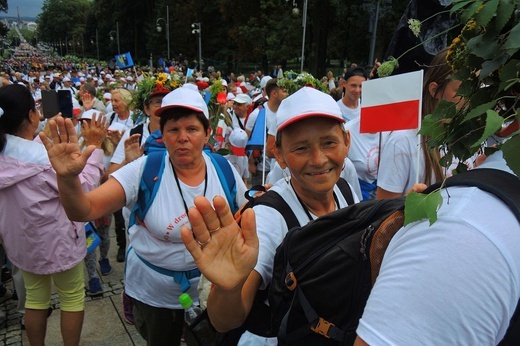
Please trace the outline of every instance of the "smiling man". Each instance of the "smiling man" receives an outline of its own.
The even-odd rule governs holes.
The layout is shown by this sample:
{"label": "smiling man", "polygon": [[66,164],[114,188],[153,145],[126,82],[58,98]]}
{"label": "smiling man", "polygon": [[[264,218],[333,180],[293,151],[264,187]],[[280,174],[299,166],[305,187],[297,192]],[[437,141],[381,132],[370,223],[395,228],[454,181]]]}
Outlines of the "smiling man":
{"label": "smiling man", "polygon": [[348,70],[342,83],[341,88],[342,86],[343,95],[341,99],[337,101],[337,102],[340,107],[342,115],[345,121],[350,121],[360,116],[361,102],[362,83],[367,80],[364,70],[360,67],[355,67]]}

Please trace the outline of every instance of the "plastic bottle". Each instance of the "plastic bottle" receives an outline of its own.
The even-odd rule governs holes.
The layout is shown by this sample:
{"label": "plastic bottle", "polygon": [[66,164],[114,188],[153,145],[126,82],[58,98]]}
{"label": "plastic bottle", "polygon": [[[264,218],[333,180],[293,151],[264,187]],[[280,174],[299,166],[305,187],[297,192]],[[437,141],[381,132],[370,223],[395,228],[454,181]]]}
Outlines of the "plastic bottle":
{"label": "plastic bottle", "polygon": [[185,321],[188,326],[185,332],[185,338],[188,345],[197,345],[204,346],[215,345],[216,341],[216,331],[211,325],[205,313],[205,316],[201,316],[204,312],[200,307],[193,305],[193,301],[189,294],[184,293],[179,296],[179,301],[185,312]]}
{"label": "plastic bottle", "polygon": [[188,293],[184,293],[179,296],[179,301],[181,305],[185,311],[185,321],[190,327],[197,318],[204,311],[199,307],[193,305],[193,301],[191,297]]}

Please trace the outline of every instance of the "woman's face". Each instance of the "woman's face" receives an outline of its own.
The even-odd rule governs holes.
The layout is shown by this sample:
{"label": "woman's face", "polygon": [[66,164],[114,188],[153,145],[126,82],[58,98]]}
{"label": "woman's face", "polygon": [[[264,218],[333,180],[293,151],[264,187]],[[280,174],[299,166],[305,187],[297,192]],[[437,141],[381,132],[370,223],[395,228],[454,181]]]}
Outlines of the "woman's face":
{"label": "woman's face", "polygon": [[119,114],[127,110],[127,105],[124,100],[121,94],[119,93],[113,93],[112,96],[112,103],[113,111],[118,114]]}
{"label": "woman's face", "polygon": [[205,132],[203,125],[199,120],[195,114],[175,120],[171,119],[166,122],[162,130],[162,137],[171,159],[175,167],[184,167],[188,168],[202,158],[202,151],[205,144],[209,139],[210,129]]}
{"label": "woman's face", "polygon": [[441,94],[441,99],[450,102],[456,103],[460,101],[461,97],[457,95],[458,91],[459,88],[462,83],[462,81],[454,80],[450,80],[446,85],[444,89],[442,96]]}
{"label": "woman's face", "polygon": [[144,112],[149,116],[150,120],[150,122],[155,124],[158,125],[160,121],[160,117],[159,117],[155,115],[155,111],[161,107],[162,100],[164,96],[165,95],[156,95],[158,96],[153,96],[150,100],[149,104],[144,106]]}
{"label": "woman's face", "polygon": [[295,189],[300,192],[311,194],[330,192],[338,180],[344,165],[344,160],[348,153],[350,142],[350,135],[342,130],[342,126],[336,120],[325,118],[315,117],[299,121],[283,130],[281,140],[281,147],[275,150],[276,157],[282,168],[288,167],[291,174],[291,180]]}

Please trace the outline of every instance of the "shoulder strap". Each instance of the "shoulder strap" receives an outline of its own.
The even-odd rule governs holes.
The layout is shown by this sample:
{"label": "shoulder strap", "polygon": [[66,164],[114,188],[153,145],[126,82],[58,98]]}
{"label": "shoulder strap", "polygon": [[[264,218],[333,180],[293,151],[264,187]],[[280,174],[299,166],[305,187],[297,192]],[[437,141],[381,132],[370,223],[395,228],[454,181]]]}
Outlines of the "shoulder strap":
{"label": "shoulder strap", "polygon": [[340,177],[340,178],[336,184],[339,188],[343,195],[349,206],[354,204],[355,203],[351,189],[347,181],[344,179]]}
{"label": "shoulder strap", "polygon": [[130,136],[132,136],[134,134],[139,134],[141,135],[139,141],[139,145],[141,145],[143,136],[144,128],[144,123],[142,123],[134,127],[130,130]]}
{"label": "shoulder strap", "polygon": [[227,200],[233,214],[239,209],[236,200],[236,180],[228,160],[219,154],[208,151],[205,151],[209,156],[217,172],[220,181],[225,191]]}
{"label": "shoulder strap", "polygon": [[296,216],[290,207],[287,203],[277,192],[273,191],[269,191],[259,197],[253,199],[253,205],[265,205],[273,208],[279,211],[284,218],[286,223],[289,231],[290,230],[301,225],[300,224]]}
{"label": "shoulder strap", "polygon": [[115,118],[116,114],[117,113],[113,112],[112,113],[110,117],[109,125],[111,125],[113,122]]}
{"label": "shoulder strap", "polygon": [[[501,170],[495,169],[481,168],[483,169],[476,169],[452,176],[445,181],[445,187],[456,186],[473,186],[485,191],[491,193],[508,205],[520,223],[520,179],[514,175]],[[441,186],[441,183],[437,183],[428,187],[423,193],[429,193],[437,189]]]}
{"label": "shoulder strap", "polygon": [[157,193],[164,169],[164,164],[166,155],[166,151],[155,151],[148,154],[141,178],[139,188],[138,199],[131,213],[129,223],[131,227],[138,222],[142,223]]}

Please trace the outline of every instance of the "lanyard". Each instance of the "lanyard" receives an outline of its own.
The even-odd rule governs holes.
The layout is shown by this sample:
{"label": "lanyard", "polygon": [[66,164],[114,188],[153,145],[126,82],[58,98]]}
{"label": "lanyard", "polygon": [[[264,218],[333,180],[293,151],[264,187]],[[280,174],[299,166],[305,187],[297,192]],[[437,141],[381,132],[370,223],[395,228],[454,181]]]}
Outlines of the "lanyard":
{"label": "lanyard", "polygon": [[[309,220],[309,221],[313,221],[315,219],[313,219],[307,206],[303,202],[295,191],[291,181],[290,183],[293,190],[298,200],[306,214]],[[333,190],[333,195],[336,206],[336,211],[338,207],[339,209],[339,201],[337,197],[335,192]]]}
{"label": "lanyard", "polygon": [[[173,171],[174,177],[180,193],[183,203],[185,210],[187,216],[188,214],[188,208],[183,195],[179,180],[176,174],[176,172],[172,162],[170,159],[170,163]],[[206,167],[204,183],[204,189],[203,196],[207,195],[206,194],[207,188],[208,175],[207,174],[207,167]]]}

